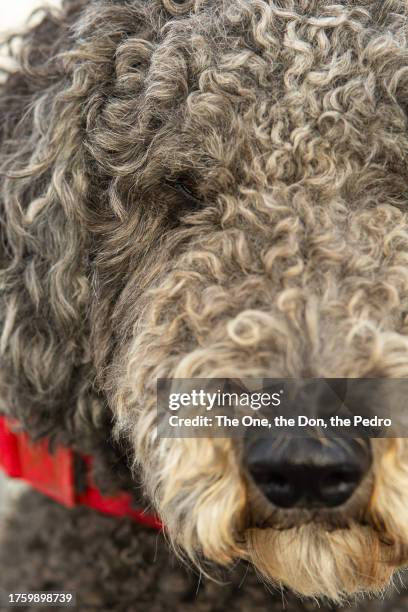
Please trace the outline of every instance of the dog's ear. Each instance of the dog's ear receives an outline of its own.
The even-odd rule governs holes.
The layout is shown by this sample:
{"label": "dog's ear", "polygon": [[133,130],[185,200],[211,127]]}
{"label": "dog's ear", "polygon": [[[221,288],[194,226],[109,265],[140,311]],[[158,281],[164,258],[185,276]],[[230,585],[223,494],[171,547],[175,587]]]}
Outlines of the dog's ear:
{"label": "dog's ear", "polygon": [[19,66],[0,86],[0,409],[19,418],[34,436],[65,432],[76,438],[77,422],[83,430],[101,416],[100,394],[91,386],[95,378],[89,320],[92,271],[91,244],[95,239],[91,228],[106,217],[108,204],[104,200],[112,177],[102,178],[86,144],[87,121],[90,116],[98,117],[115,73],[116,49],[121,42],[144,28],[145,3],[141,0],[131,4],[91,3],[86,0],[69,0],[61,12],[46,14],[40,23],[30,28],[20,37],[17,61]]}
{"label": "dog's ear", "polygon": [[56,55],[69,47],[69,21],[75,18],[71,7],[69,14],[47,14],[40,23],[26,31],[21,39],[20,68],[8,76],[0,89],[1,161],[0,240],[0,409],[21,419],[34,435],[42,435],[56,429],[63,429],[78,405],[87,395],[84,372],[89,366],[86,326],[86,312],[89,289],[85,266],[87,235],[82,226],[87,187],[84,156],[74,88],[62,93],[61,62]]}

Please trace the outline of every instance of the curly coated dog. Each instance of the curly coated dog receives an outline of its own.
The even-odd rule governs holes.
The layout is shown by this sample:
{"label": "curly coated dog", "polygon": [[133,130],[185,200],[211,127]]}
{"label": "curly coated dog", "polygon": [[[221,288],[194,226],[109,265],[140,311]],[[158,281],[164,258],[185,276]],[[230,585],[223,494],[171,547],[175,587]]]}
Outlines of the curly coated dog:
{"label": "curly coated dog", "polygon": [[[223,573],[221,583],[194,575],[179,563],[153,530],[144,528],[130,521],[101,515],[81,507],[69,510],[34,491],[29,491],[20,497],[12,515],[2,530],[0,541],[0,592],[69,590],[76,593],[77,609],[81,612],[333,612],[333,608],[308,599],[301,600],[284,590],[271,593],[260,584],[257,576],[247,565],[241,564]],[[336,608],[334,612],[406,612],[408,605],[408,591],[401,589],[387,594],[386,598],[368,599]],[[46,608],[33,605],[24,607],[24,611],[37,612]],[[15,607],[0,604],[0,612],[15,612]],[[61,611],[67,611],[67,607],[59,607]]]}
{"label": "curly coated dog", "polygon": [[[19,65],[1,88],[0,315],[0,410],[17,417],[34,438],[45,436],[96,456],[98,482],[107,489],[142,486],[147,499],[162,519],[173,548],[206,573],[213,563],[228,566],[238,559],[249,561],[270,584],[285,585],[301,595],[326,597],[337,601],[359,592],[380,592],[408,561],[408,445],[404,438],[374,439],[366,450],[359,478],[336,507],[281,508],[263,495],[232,438],[158,438],[155,384],[158,378],[285,377],[408,378],[408,10],[404,0],[68,0],[60,13],[50,14],[20,36]],[[351,461],[360,462],[355,447],[349,446]]]}

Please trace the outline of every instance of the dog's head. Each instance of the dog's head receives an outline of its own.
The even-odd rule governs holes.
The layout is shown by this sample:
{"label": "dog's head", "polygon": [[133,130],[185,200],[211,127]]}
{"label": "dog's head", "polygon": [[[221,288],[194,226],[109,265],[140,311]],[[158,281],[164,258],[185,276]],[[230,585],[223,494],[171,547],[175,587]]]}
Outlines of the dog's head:
{"label": "dog's head", "polygon": [[[407,167],[408,31],[403,1],[363,0],[332,4],[318,0],[185,0],[100,0],[67,13],[25,35],[23,67],[4,89],[2,111],[7,118],[3,158],[2,225],[2,393],[31,427],[62,426],[80,436],[106,415],[105,399],[115,416],[117,431],[129,435],[148,493],[165,522],[172,541],[203,567],[204,559],[226,564],[241,556],[252,561],[269,581],[286,584],[301,594],[340,597],[359,591],[377,591],[408,558],[408,444],[402,439],[345,444],[260,445],[244,454],[231,439],[158,439],[156,432],[156,378],[277,377],[408,377],[408,212]],[[21,111],[10,110],[11,99]]]}

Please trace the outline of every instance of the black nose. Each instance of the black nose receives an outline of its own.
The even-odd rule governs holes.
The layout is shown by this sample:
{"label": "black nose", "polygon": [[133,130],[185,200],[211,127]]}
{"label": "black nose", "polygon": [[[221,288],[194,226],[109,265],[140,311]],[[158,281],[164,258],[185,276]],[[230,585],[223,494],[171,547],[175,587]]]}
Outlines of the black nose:
{"label": "black nose", "polygon": [[322,440],[311,438],[296,438],[277,441],[265,439],[257,440],[248,445],[246,453],[246,463],[250,474],[258,487],[273,504],[281,508],[302,507],[333,507],[341,505],[352,495],[371,465],[371,451],[368,441],[330,439]]}

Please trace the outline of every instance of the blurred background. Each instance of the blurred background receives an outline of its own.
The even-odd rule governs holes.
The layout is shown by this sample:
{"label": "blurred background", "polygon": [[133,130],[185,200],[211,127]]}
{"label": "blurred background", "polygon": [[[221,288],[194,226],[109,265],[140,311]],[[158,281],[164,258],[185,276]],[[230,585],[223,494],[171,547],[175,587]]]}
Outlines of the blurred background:
{"label": "blurred background", "polygon": [[[18,31],[23,28],[25,23],[30,17],[33,11],[43,6],[56,7],[61,4],[61,0],[0,0],[0,67],[9,69],[13,67],[13,63],[7,58],[7,50],[5,46],[1,44],[6,36],[12,32]],[[33,19],[40,19],[40,14]],[[0,76],[0,81],[5,77]]]}
{"label": "blurred background", "polygon": [[18,28],[22,26],[32,11],[40,6],[47,5],[51,5],[56,6],[60,3],[59,0],[44,0],[43,2],[40,0],[2,0],[0,12],[0,27],[1,31]]}

